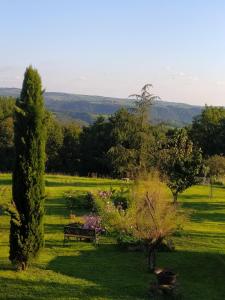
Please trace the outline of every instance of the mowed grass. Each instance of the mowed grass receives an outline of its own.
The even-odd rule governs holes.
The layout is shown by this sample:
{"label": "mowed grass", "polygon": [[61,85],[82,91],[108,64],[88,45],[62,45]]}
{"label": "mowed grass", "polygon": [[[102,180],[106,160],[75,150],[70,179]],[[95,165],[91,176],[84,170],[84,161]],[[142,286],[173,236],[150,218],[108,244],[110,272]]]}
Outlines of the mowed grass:
{"label": "mowed grass", "polygon": [[[95,247],[91,243],[79,242],[70,243],[63,248],[63,225],[69,223],[69,212],[62,194],[68,190],[89,191],[107,189],[111,186],[117,188],[126,183],[116,180],[82,178],[78,177],[49,175],[46,178],[46,191],[47,197],[46,201],[45,232],[45,246],[38,259],[26,272],[17,272],[13,270],[8,259],[9,216],[0,214],[0,299],[148,299],[148,289],[153,276],[147,272],[146,259],[144,253],[122,251],[117,248],[115,243],[112,239],[105,237],[100,241],[100,247]],[[179,199],[183,209],[190,213],[190,221],[185,225],[183,233],[179,236],[175,236],[176,251],[168,253],[158,253],[157,266],[170,267],[179,273],[180,290],[184,299],[193,300],[205,299],[203,300],[225,299],[225,188],[221,186],[214,187],[214,198],[209,200],[209,186],[195,186],[186,191]],[[11,196],[11,175],[0,175],[0,203],[8,201]]]}

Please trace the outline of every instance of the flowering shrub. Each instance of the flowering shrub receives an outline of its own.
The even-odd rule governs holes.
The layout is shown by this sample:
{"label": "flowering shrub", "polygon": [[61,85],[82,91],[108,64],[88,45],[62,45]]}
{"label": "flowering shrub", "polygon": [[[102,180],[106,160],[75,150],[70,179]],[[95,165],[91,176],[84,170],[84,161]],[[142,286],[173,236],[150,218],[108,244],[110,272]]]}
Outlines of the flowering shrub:
{"label": "flowering shrub", "polygon": [[120,190],[114,190],[110,189],[109,191],[98,191],[98,197],[99,197],[104,201],[109,201],[113,203],[117,209],[121,210],[125,210],[128,208],[129,204],[129,199],[128,194],[129,196],[129,191],[130,190],[121,188]]}
{"label": "flowering shrub", "polygon": [[129,233],[126,226],[124,226],[124,219],[125,211],[122,209],[118,209],[114,204],[111,199],[112,198],[106,198],[104,193],[104,197],[96,197],[96,203],[98,210],[99,215],[100,213],[102,224],[107,232],[116,237],[120,236],[122,232],[126,234],[130,234]]}
{"label": "flowering shrub", "polygon": [[104,230],[101,227],[101,219],[100,217],[96,215],[91,214],[84,217],[84,223],[83,228],[86,229],[95,229],[97,233],[98,232],[102,232]]}
{"label": "flowering shrub", "polygon": [[101,190],[103,191],[98,191],[97,194],[99,197],[106,200],[106,199],[110,199],[114,191],[112,190],[107,191]]}

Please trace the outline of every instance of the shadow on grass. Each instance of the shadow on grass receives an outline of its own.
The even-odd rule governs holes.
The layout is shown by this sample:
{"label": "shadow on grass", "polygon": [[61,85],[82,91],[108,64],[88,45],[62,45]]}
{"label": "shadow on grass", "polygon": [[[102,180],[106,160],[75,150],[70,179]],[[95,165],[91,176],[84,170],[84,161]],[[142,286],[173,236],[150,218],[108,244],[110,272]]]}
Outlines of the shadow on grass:
{"label": "shadow on grass", "polygon": [[199,213],[195,212],[191,217],[191,220],[197,222],[203,222],[207,221],[214,222],[224,222],[225,218],[225,213],[214,213],[216,212],[208,213]]}
{"label": "shadow on grass", "polygon": [[54,233],[61,232],[63,233],[63,229],[65,225],[63,224],[49,224],[45,223],[44,228],[45,228],[45,232],[46,234],[50,233]]}
{"label": "shadow on grass", "polygon": [[186,202],[181,205],[185,208],[192,209],[200,211],[213,210],[217,210],[224,209],[225,211],[225,203],[223,202],[191,202]]}
{"label": "shadow on grass", "polygon": [[[4,257],[5,258],[0,257],[0,270],[11,270],[16,271],[16,269],[14,265],[12,265],[12,264],[9,260],[8,258]],[[1,298],[1,292],[0,294],[0,300]],[[0,280],[1,282],[1,278],[0,276]]]}
{"label": "shadow on grass", "polygon": [[11,186],[12,184],[12,180],[7,178],[1,178],[0,181],[0,186],[3,186],[7,185]]}
{"label": "shadow on grass", "polygon": [[[195,222],[202,222],[206,221],[217,222],[224,222],[225,219],[225,203],[217,202],[218,203],[202,202],[189,202],[185,203],[181,203],[183,208],[192,210],[191,216],[191,220]],[[220,212],[222,209],[224,212]]]}
{"label": "shadow on grass", "polygon": [[62,182],[54,181],[47,180],[45,181],[46,187],[64,187],[68,186],[79,187],[92,187],[113,186],[122,186],[126,184],[120,183],[114,183],[110,181],[103,182],[99,181],[95,182],[87,181],[78,181],[66,182],[60,181]]}
{"label": "shadow on grass", "polygon": [[[58,256],[49,263],[48,268],[49,269],[74,278],[90,281],[103,288],[107,293],[106,299],[132,299],[144,299],[148,286],[152,278],[147,272],[144,255],[140,253],[136,253],[122,252],[118,250],[112,245],[102,245],[95,250],[85,251],[80,251],[78,256]],[[225,271],[225,256],[212,253],[205,253],[193,252],[178,251],[170,253],[160,253],[158,256],[158,265],[160,266],[173,268],[179,275],[180,289],[183,295],[183,299],[194,300],[201,299],[210,300],[215,299],[222,300],[225,293],[224,277]]]}
{"label": "shadow on grass", "polygon": [[55,198],[51,199],[46,199],[45,202],[45,211],[46,215],[50,215],[67,216],[68,214],[68,210],[65,204],[65,200],[62,198]]}
{"label": "shadow on grass", "polygon": [[215,239],[221,239],[221,244],[225,243],[225,232],[216,232],[218,233],[213,232],[197,231],[193,231],[189,230],[187,233],[183,233],[184,236],[191,237],[201,238],[208,239],[208,238]]}
{"label": "shadow on grass", "polygon": [[[7,278],[0,278],[5,283],[1,287],[0,299],[14,299],[17,294],[16,299],[112,299],[121,299],[128,300],[147,299],[147,293],[149,285],[150,276],[146,271],[146,267],[144,263],[143,254],[139,253],[138,254],[121,252],[113,245],[102,245],[95,250],[79,251],[74,250],[74,256],[59,256],[51,261],[48,265],[46,270],[37,269],[33,271],[29,270],[27,275],[24,276],[22,281],[17,275],[17,279]],[[32,272],[31,276],[33,280],[29,280],[29,273]],[[72,278],[63,277],[63,275],[69,276]]]}
{"label": "shadow on grass", "polygon": [[58,256],[49,263],[47,268],[65,275],[95,283],[97,286],[101,286],[103,290],[107,291],[107,297],[104,299],[144,299],[146,295],[150,277],[147,271],[143,253],[129,253],[121,251],[114,245],[102,244],[94,250],[80,251],[76,253],[80,255],[70,256]]}
{"label": "shadow on grass", "polygon": [[167,254],[160,254],[160,263],[164,266],[169,264],[172,267],[179,273],[178,280],[181,286],[181,291],[183,295],[184,299],[193,300],[201,299],[208,300],[220,300],[224,299],[225,291],[224,279],[225,269],[225,255],[221,255],[214,253],[193,252],[183,251],[177,251]]}
{"label": "shadow on grass", "polygon": [[110,292],[106,289],[101,286],[95,285],[91,283],[87,284],[83,284],[79,282],[70,283],[61,283],[57,281],[53,281],[45,280],[40,279],[35,281],[33,280],[28,280],[14,279],[4,278],[4,283],[1,288],[1,292],[0,299],[50,299],[88,299],[96,299],[96,297],[100,297],[100,299],[122,299],[126,300],[131,299],[145,299],[140,297],[136,298],[130,298],[128,295],[122,298],[118,297],[114,298],[110,297]]}
{"label": "shadow on grass", "polygon": [[179,200],[186,200],[201,199],[209,199],[208,195],[192,194],[188,195],[190,194],[186,195],[188,194],[180,194],[179,196]]}
{"label": "shadow on grass", "polygon": [[45,202],[45,213],[50,216],[52,215],[59,216],[68,217],[70,213],[74,214],[77,216],[81,216],[90,213],[90,211],[86,209],[79,208],[74,208],[70,209],[67,207],[67,203],[65,199],[61,197],[57,197],[59,198],[47,198]]}
{"label": "shadow on grass", "polygon": [[[25,272],[21,281],[18,274],[15,279],[11,278],[0,278],[1,283],[1,288],[0,299],[7,299],[18,299],[99,299],[141,299],[147,299],[147,293],[149,285],[153,278],[146,270],[146,262],[142,253],[133,253],[120,251],[113,245],[102,245],[95,250],[89,249],[85,251],[74,250],[74,256],[59,256],[53,259],[48,265],[46,270],[40,269],[34,270],[30,269],[27,274]],[[182,295],[182,299],[189,300],[196,300],[200,299],[209,300],[220,300],[224,299],[225,291],[224,279],[225,269],[225,255],[221,255],[213,253],[189,252],[185,251],[177,251],[169,253],[160,253],[158,256],[158,266],[164,266],[173,268],[178,274],[178,281]],[[29,273],[33,279],[29,280]],[[70,279],[62,276],[70,276]]]}

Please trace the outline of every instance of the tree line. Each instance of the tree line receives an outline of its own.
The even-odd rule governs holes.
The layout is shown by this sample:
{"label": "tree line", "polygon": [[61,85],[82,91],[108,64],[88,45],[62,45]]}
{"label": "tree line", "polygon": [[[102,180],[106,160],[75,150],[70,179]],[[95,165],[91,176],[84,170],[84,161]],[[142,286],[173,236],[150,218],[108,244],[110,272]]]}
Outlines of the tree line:
{"label": "tree line", "polygon": [[[225,153],[225,108],[206,106],[200,115],[195,118],[190,126],[180,129],[171,127],[164,124],[153,125],[149,119],[149,111],[156,98],[150,91],[152,85],[145,85],[139,95],[132,95],[136,98],[134,109],[128,109],[122,108],[108,118],[100,115],[92,125],[82,127],[77,122],[62,122],[56,119],[53,113],[46,111],[44,121],[47,132],[46,149],[46,161],[45,166],[46,172],[52,172],[92,176],[105,176],[121,178],[127,177],[131,179],[144,172],[149,172],[152,168],[156,168],[167,174],[176,182],[177,173],[183,174],[183,184],[189,185],[193,178],[204,172],[199,167],[202,160],[216,155],[219,160]],[[11,98],[0,97],[0,172],[12,171],[15,159],[13,119],[15,100]],[[180,189],[172,184],[171,189],[175,198]]]}

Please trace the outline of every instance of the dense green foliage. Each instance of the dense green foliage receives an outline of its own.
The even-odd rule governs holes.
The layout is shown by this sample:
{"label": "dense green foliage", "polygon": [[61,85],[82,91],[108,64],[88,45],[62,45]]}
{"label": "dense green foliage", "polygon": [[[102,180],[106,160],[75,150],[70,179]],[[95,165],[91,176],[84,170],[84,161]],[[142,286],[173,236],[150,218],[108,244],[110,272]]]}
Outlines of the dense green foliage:
{"label": "dense green foliage", "polygon": [[93,173],[103,175],[108,175],[111,170],[110,162],[108,158],[107,153],[111,145],[110,132],[110,125],[104,117],[99,117],[93,124],[88,127],[85,127],[82,132],[80,138],[80,167],[79,169],[81,174],[87,175]]}
{"label": "dense green foliage", "polygon": [[48,112],[46,112],[46,123],[47,131],[46,152],[46,170],[49,172],[57,172],[61,167],[61,161],[60,152],[63,145],[63,141],[64,137],[63,136],[63,129],[61,124],[56,120],[55,116]]}
{"label": "dense green foliage", "polygon": [[44,243],[43,222],[42,222],[44,211],[44,181],[45,149],[45,117],[42,92],[41,81],[39,73],[30,66],[25,73],[21,95],[16,102],[15,123],[15,165],[13,175],[13,204],[11,209],[10,248],[10,260],[20,268],[25,269],[30,261],[37,256]]}
{"label": "dense green foliage", "polygon": [[207,156],[218,154],[218,155],[225,154],[225,108],[221,107],[216,107],[206,106],[202,113],[194,119],[190,132],[191,137],[194,143],[199,146],[202,150],[204,155]]}
{"label": "dense green foliage", "polygon": [[111,130],[110,139],[111,137],[111,146],[108,150],[108,156],[111,162],[112,166],[112,171],[115,176],[126,177],[132,177],[136,174],[138,166],[138,146],[136,125],[136,120],[135,116],[131,113],[124,109],[121,109],[110,118]]}
{"label": "dense green foliage", "polygon": [[79,138],[81,130],[79,126],[78,125],[74,123],[69,123],[71,124],[64,125],[63,128],[63,141],[62,146],[59,152],[59,156],[60,170],[62,172],[72,174],[78,173],[79,167],[80,156],[79,147]]}
{"label": "dense green foliage", "polygon": [[1,165],[0,170],[4,172],[12,170],[13,165],[14,161],[14,145],[13,138],[14,140],[13,119],[13,114],[15,105],[15,101],[13,98],[1,97],[0,98],[0,167]]}
{"label": "dense green foliage", "polygon": [[161,172],[162,176],[166,176],[166,179],[168,186],[171,190],[174,197],[174,201],[176,201],[178,193],[182,192],[189,187],[197,183],[202,170],[202,155],[200,150],[194,146],[192,142],[189,138],[186,129],[177,129],[170,135],[168,135],[168,140],[166,144],[160,152],[159,156],[158,167]]}
{"label": "dense green foliage", "polygon": [[12,117],[13,115],[15,104],[15,99],[11,97],[1,97],[0,95],[0,121],[6,120],[8,118]]}
{"label": "dense green foliage", "polygon": [[214,155],[209,158],[208,159],[205,164],[206,164],[207,171],[209,175],[209,177],[215,177],[215,179],[218,179],[219,176],[221,176],[225,175],[225,157],[223,156],[218,155]]}

